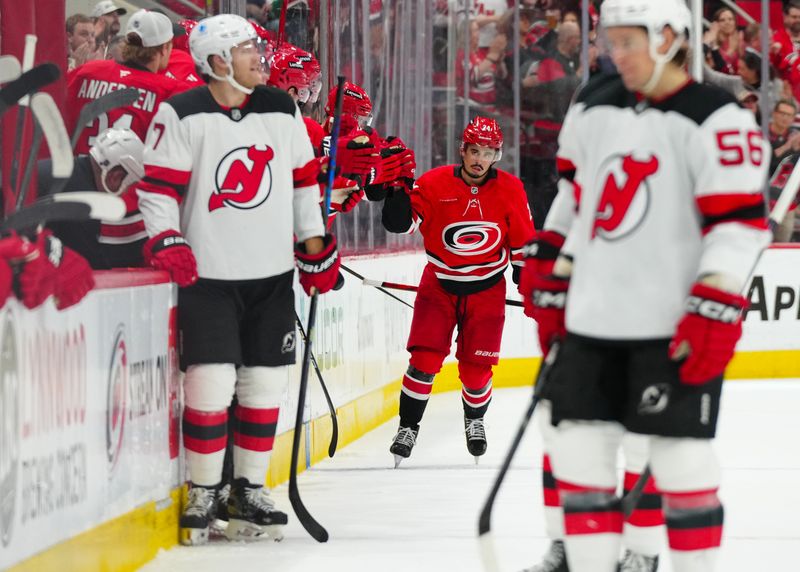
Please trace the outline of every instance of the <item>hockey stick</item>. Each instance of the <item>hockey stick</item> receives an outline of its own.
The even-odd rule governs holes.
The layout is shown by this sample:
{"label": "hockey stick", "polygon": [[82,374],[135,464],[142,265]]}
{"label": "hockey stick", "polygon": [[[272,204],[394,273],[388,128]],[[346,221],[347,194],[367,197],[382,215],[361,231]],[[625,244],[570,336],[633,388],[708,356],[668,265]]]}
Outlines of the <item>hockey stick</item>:
{"label": "hockey stick", "polygon": [[69,192],[50,195],[40,199],[31,205],[18,211],[0,223],[0,232],[12,230],[20,230],[38,226],[49,221],[75,221],[98,220],[116,221],[121,220],[125,215],[126,211],[125,202],[120,198],[103,192]]}
{"label": "hockey stick", "polygon": [[[387,290],[379,286],[376,286],[377,290],[378,290],[408,307],[414,309],[413,305],[410,304],[404,300],[396,296]],[[341,263],[341,269],[347,272],[363,282],[366,280],[363,276]]]}
{"label": "hockey stick", "polygon": [[337,93],[334,110],[334,119],[331,131],[330,148],[332,150],[329,157],[328,175],[326,187],[323,217],[326,223],[330,212],[331,198],[334,181],[336,173],[336,152],[340,130],[341,116],[344,95],[343,91],[345,80],[345,76],[338,76],[337,81]]}
{"label": "hockey stick", "polygon": [[16,104],[24,97],[36,91],[57,80],[60,76],[59,68],[55,64],[49,63],[45,63],[21,74],[16,80],[12,81],[0,90],[0,115],[4,114],[9,109]]}
{"label": "hockey stick", "polygon": [[139,93],[138,89],[131,87],[123,89],[109,92],[101,97],[90,102],[82,108],[72,134],[71,139],[71,148],[74,149],[84,129],[101,115],[120,107],[132,105],[139,97]]}
{"label": "hockey stick", "polygon": [[308,383],[309,367],[318,296],[317,290],[313,288],[309,312],[307,332],[307,340],[304,351],[302,365],[296,417],[294,429],[292,448],[289,487],[289,500],[301,524],[312,537],[320,543],[327,542],[329,535],[323,526],[316,521],[303,504],[299,494],[297,479],[297,468],[301,435],[303,427],[303,419],[305,404],[305,397]]}
{"label": "hockey stick", "polygon": [[769,223],[770,229],[774,234],[786,215],[800,188],[800,158],[795,164],[793,169],[790,175],[784,184],[779,197],[769,215]]}
{"label": "hockey stick", "polygon": [[[418,286],[384,281],[380,281],[367,279],[363,279],[362,283],[367,286],[379,287],[407,291],[414,292],[418,292]],[[509,306],[523,307],[523,303],[520,301],[510,299],[506,299],[505,304]]]}
{"label": "hockey stick", "polygon": [[[336,410],[329,393],[323,378],[313,351],[310,354],[310,359],[327,402],[331,417],[332,423],[332,434],[329,446],[328,453],[331,458],[335,455],[338,443],[338,420]],[[309,343],[306,334],[299,316],[295,313],[298,327],[305,344]]]}
{"label": "hockey stick", "polygon": [[[53,182],[49,192],[55,194],[61,191],[72,174],[74,163],[74,158],[62,117],[52,97],[46,93],[37,93],[32,96],[30,105],[35,118],[42,131],[47,142],[51,157]],[[21,205],[27,191],[21,188],[17,203]]]}
{"label": "hockey stick", "polygon": [[542,389],[546,384],[560,347],[560,342],[556,341],[552,344],[546,358],[542,361],[537,376],[532,397],[528,407],[519,423],[517,431],[500,469],[487,499],[480,513],[478,524],[478,533],[481,555],[485,570],[489,572],[499,572],[499,567],[491,531],[491,515],[497,494],[508,471],[513,458],[521,442],[538,403],[541,398]]}
{"label": "hockey stick", "polygon": [[6,83],[17,79],[21,73],[21,67],[20,63],[16,57],[11,55],[2,55],[0,58],[0,83]]}
{"label": "hockey stick", "polygon": [[35,165],[41,144],[43,133],[41,126],[35,115],[34,116],[33,135],[27,160],[24,168],[22,180],[16,196],[16,210],[21,209],[27,194],[27,190],[31,181],[34,165]]}
{"label": "hockey stick", "polygon": [[[17,118],[15,138],[15,144],[13,152],[10,178],[11,192],[17,194],[17,185],[20,165],[19,165],[23,136],[28,113],[29,97],[25,96],[18,101],[20,106],[17,112]],[[37,40],[37,36],[32,34],[26,34],[22,66],[22,70],[25,71],[32,69],[35,56],[35,52]]]}

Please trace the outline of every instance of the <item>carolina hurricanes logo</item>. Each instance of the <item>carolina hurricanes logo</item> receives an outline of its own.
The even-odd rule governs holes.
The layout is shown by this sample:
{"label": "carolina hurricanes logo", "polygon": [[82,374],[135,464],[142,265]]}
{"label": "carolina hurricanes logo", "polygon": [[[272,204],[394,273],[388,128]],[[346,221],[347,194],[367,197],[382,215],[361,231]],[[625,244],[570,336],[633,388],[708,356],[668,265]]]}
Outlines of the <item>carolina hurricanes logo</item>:
{"label": "carolina hurricanes logo", "polygon": [[[592,239],[598,235],[607,240],[616,240],[627,235],[637,228],[643,219],[648,209],[650,191],[646,179],[658,171],[659,160],[653,155],[643,161],[638,161],[630,155],[612,157],[601,170],[599,180],[606,178],[597,208],[592,233]],[[638,192],[641,187],[644,192]]]}
{"label": "carolina hurricanes logo", "polygon": [[494,250],[501,243],[502,235],[499,226],[495,223],[483,221],[467,221],[450,224],[442,230],[442,240],[447,250],[454,253],[465,256],[477,256]]}
{"label": "carolina hurricanes logo", "polygon": [[271,191],[272,179],[269,163],[274,157],[274,151],[268,146],[261,148],[254,146],[247,147],[240,147],[228,153],[220,162],[216,169],[215,178],[216,192],[209,199],[209,212],[227,206],[239,209],[251,209],[259,206],[267,199]]}

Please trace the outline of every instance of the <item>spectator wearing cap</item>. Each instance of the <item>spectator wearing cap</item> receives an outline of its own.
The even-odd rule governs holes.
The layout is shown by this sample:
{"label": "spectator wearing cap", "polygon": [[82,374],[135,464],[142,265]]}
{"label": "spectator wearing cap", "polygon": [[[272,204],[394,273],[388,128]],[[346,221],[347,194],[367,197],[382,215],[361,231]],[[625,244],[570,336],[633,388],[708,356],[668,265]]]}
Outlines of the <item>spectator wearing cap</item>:
{"label": "spectator wearing cap", "polygon": [[91,15],[98,21],[102,21],[109,37],[115,36],[119,33],[121,28],[120,17],[126,14],[128,10],[116,6],[112,0],[103,0],[95,5]]}
{"label": "spectator wearing cap", "polygon": [[757,93],[749,90],[742,90],[737,96],[738,101],[742,107],[752,112],[758,124],[761,125],[761,116],[759,102],[759,98]]}

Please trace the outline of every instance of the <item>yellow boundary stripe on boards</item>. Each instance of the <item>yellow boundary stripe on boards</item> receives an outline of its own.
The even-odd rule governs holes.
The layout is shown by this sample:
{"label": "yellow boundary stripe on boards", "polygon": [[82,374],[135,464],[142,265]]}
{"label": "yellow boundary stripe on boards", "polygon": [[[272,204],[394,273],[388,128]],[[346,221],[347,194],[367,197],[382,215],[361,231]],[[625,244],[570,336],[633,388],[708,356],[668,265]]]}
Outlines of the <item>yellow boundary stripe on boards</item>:
{"label": "yellow boundary stripe on boards", "polygon": [[[73,572],[99,571],[108,572],[131,572],[152,559],[160,549],[167,549],[176,545],[181,489],[172,490],[170,506],[162,507],[152,502],[61,543],[23,562],[9,568],[7,572],[40,572],[44,571]],[[401,382],[397,380],[337,408],[340,449],[397,415]],[[800,378],[800,350],[737,352],[726,373],[727,379]],[[530,386],[541,358],[507,358],[496,367],[493,376],[493,386],[500,388]],[[267,479],[268,485],[273,487],[288,480],[293,430],[277,436]],[[310,461],[313,465],[326,457],[331,433],[330,415],[309,422],[311,449]],[[437,393],[461,389],[456,363],[447,363],[436,378],[433,390]],[[303,439],[299,459],[299,471],[305,470],[305,443]]]}

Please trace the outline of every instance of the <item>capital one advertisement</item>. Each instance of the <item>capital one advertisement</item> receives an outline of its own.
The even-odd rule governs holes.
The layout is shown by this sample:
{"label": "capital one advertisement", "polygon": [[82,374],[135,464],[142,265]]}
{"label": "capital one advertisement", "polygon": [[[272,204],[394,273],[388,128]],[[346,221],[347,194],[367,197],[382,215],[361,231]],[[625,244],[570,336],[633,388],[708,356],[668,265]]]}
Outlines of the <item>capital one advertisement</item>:
{"label": "capital one advertisement", "polygon": [[58,312],[51,301],[31,312],[12,299],[0,310],[0,569],[17,563],[47,548],[148,502],[168,498],[171,489],[178,485],[178,434],[179,398],[174,326],[175,295],[170,284],[94,290],[78,306]]}

